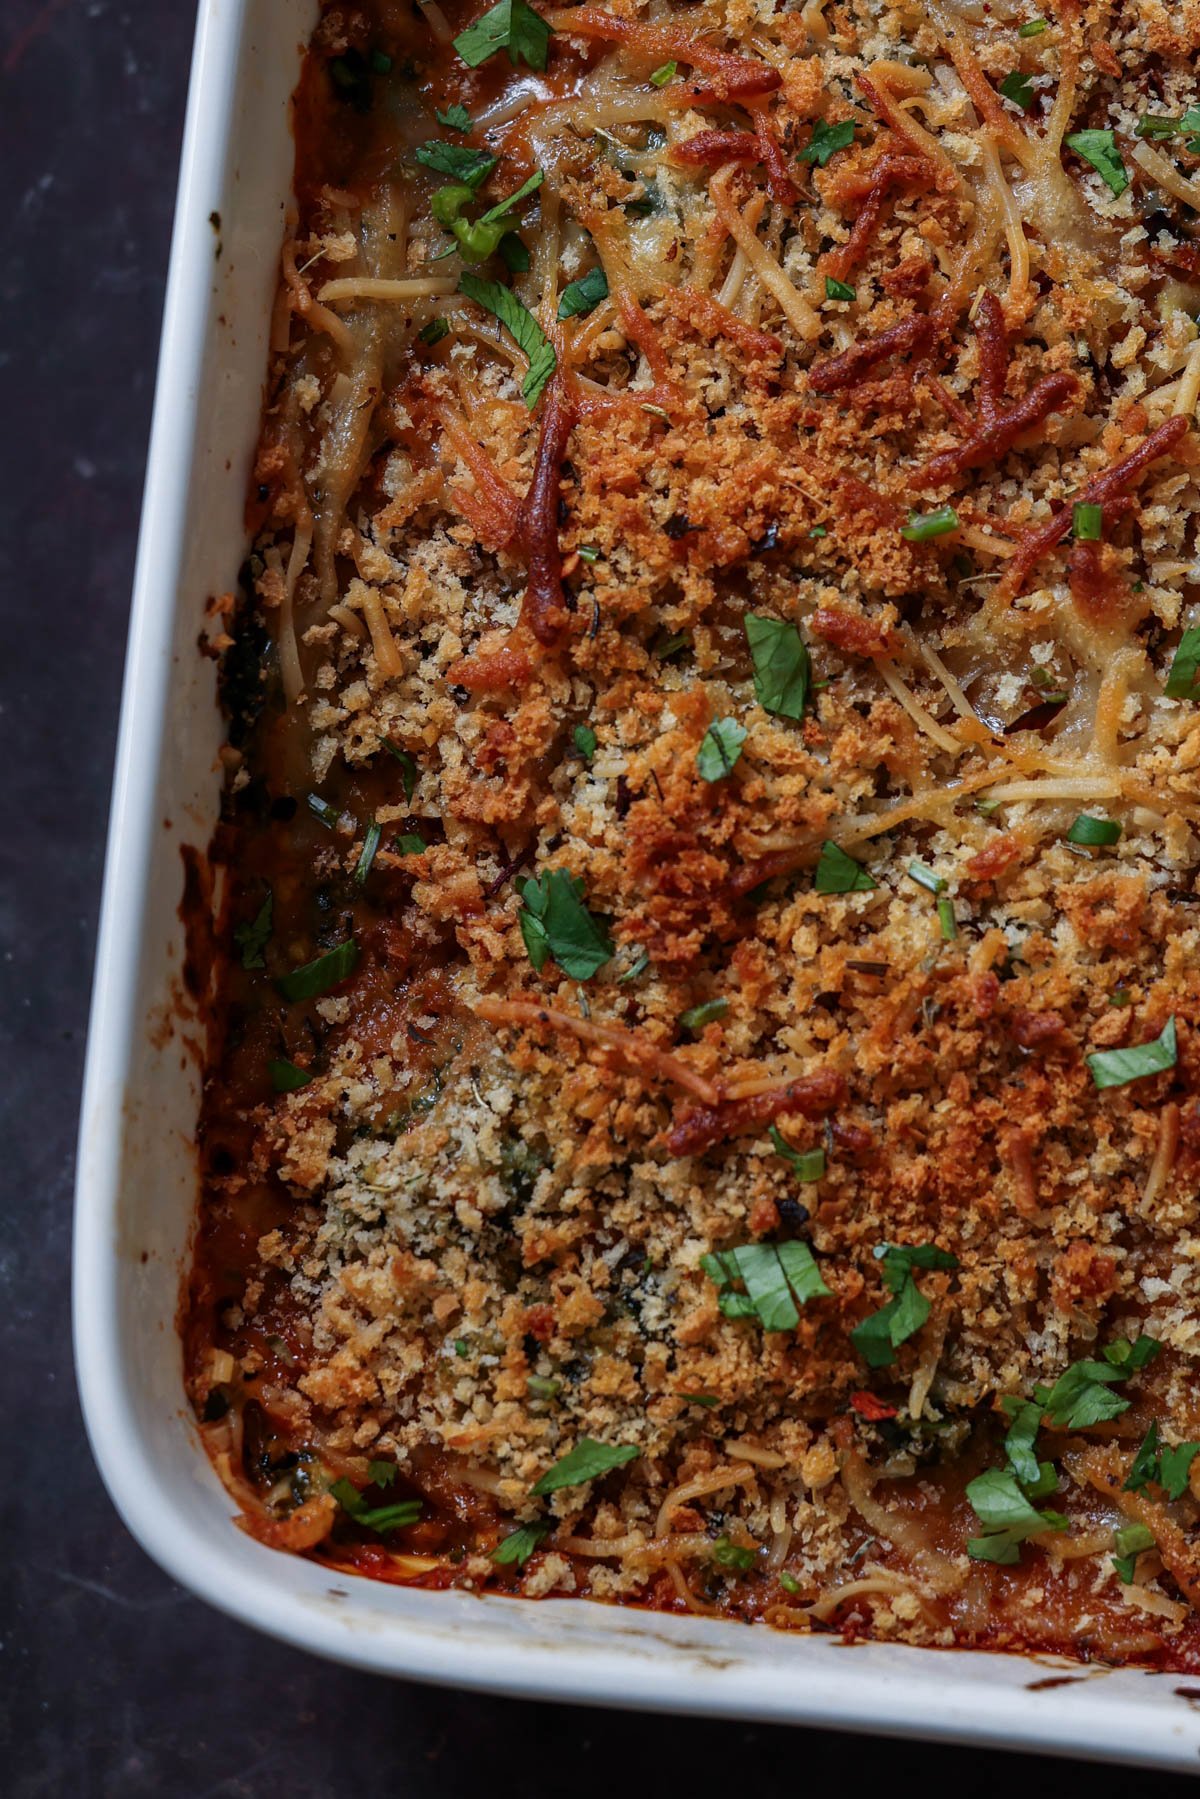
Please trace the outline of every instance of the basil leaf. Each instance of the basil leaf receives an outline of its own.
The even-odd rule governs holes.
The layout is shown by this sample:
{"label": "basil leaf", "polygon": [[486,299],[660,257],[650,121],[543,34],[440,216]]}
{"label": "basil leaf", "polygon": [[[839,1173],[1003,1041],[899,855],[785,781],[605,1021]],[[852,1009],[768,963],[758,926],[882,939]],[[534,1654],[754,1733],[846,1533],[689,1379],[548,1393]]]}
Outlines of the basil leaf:
{"label": "basil leaf", "polygon": [[769,1133],[773,1145],[777,1154],[787,1161],[801,1181],[810,1182],[820,1179],[825,1174],[826,1158],[824,1148],[805,1152],[798,1152],[787,1143],[776,1124],[772,1124]]}
{"label": "basil leaf", "polygon": [[498,1565],[512,1565],[523,1567],[552,1527],[550,1521],[538,1521],[520,1526],[504,1539],[491,1554],[491,1559]]}
{"label": "basil leaf", "polygon": [[1187,699],[1195,697],[1200,677],[1200,626],[1191,626],[1184,630],[1174,656],[1164,689],[1166,696],[1177,699]]}
{"label": "basil leaf", "polygon": [[729,1000],[724,998],[715,998],[687,1010],[680,1017],[679,1022],[682,1027],[691,1030],[697,1030],[723,1016],[729,1010]]}
{"label": "basil leaf", "polygon": [[822,845],[815,873],[814,886],[818,893],[842,893],[875,890],[877,883],[865,868],[831,840],[826,840]]}
{"label": "basil leaf", "polygon": [[811,664],[808,649],[795,625],[747,612],[744,619],[744,626],[753,664],[755,694],[766,712],[799,721],[803,718],[810,690]]}
{"label": "basil leaf", "polygon": [[522,906],[517,919],[530,960],[539,974],[547,959],[552,956],[564,973],[576,981],[588,981],[614,954],[614,945],[605,927],[589,913],[584,903],[584,883],[563,870],[549,870],[540,879],[529,877],[521,888]]}
{"label": "basil leaf", "polygon": [[607,1445],[584,1436],[568,1454],[556,1461],[531,1489],[534,1496],[545,1496],[564,1488],[584,1484],[618,1467],[638,1459],[641,1452],[637,1447],[629,1445]]}
{"label": "basil leaf", "polygon": [[608,295],[609,289],[604,268],[598,265],[565,287],[560,297],[557,313],[559,321],[576,316],[585,316],[594,310]]}
{"label": "basil leaf", "polygon": [[[700,1266],[717,1288],[721,1313],[728,1318],[755,1317],[766,1331],[792,1330],[800,1323],[797,1306],[829,1293],[808,1244],[794,1241],[780,1245],[751,1244],[704,1256]],[[733,1290],[733,1284],[740,1281],[746,1290],[742,1295]]]}
{"label": "basil leaf", "polygon": [[1127,1048],[1092,1053],[1085,1058],[1096,1088],[1100,1090],[1126,1085],[1130,1082],[1169,1070],[1177,1064],[1176,1020],[1173,1015],[1167,1022],[1159,1036],[1151,1042]]}
{"label": "basil leaf", "polygon": [[521,390],[527,404],[532,410],[558,364],[555,350],[530,312],[509,289],[497,282],[465,273],[460,278],[459,291],[499,319],[526,355],[530,365]]}
{"label": "basil leaf", "polygon": [[902,1246],[883,1244],[874,1248],[874,1257],[883,1262],[883,1279],[895,1297],[851,1331],[851,1339],[870,1367],[888,1366],[895,1361],[894,1350],[924,1326],[930,1312],[930,1304],[916,1285],[914,1270],[952,1270],[959,1266],[957,1258],[931,1244]]}
{"label": "basil leaf", "polygon": [[240,953],[241,966],[245,971],[265,967],[264,951],[272,936],[273,894],[269,889],[267,895],[254,919],[235,928],[233,934],[234,942]]}
{"label": "basil leaf", "polygon": [[485,151],[438,140],[431,140],[417,147],[414,153],[416,160],[424,166],[438,173],[443,174],[473,191],[479,188],[497,165],[499,159]]}
{"label": "basil leaf", "polygon": [[280,1093],[296,1091],[308,1084],[313,1076],[287,1059],[279,1059],[268,1062],[268,1071],[273,1089]]}
{"label": "basil leaf", "polygon": [[472,121],[466,109],[460,104],[456,103],[444,110],[437,109],[435,115],[439,123],[446,127],[463,132],[469,131],[472,126]]}
{"label": "basil leaf", "polygon": [[696,756],[696,764],[699,775],[707,782],[713,783],[728,776],[739,759],[748,731],[732,719],[716,719],[709,725]]}
{"label": "basil leaf", "polygon": [[1033,106],[1034,94],[1031,80],[1018,70],[1014,70],[1000,83],[999,91],[1004,97],[1024,111],[1028,111]]}
{"label": "basil leaf", "polygon": [[847,147],[853,142],[855,131],[855,121],[845,121],[832,125],[823,120],[817,122],[812,131],[808,144],[800,151],[798,160],[824,167],[837,150]]}
{"label": "basil leaf", "polygon": [[506,50],[514,69],[523,60],[531,69],[542,70],[546,69],[549,39],[553,32],[551,26],[523,0],[501,0],[454,38],[454,48],[469,67],[477,67],[501,50]]}
{"label": "basil leaf", "polygon": [[1008,1463],[1016,1477],[1024,1485],[1032,1485],[1038,1478],[1040,1466],[1036,1453],[1036,1441],[1042,1422],[1042,1409],[1036,1402],[1017,1398],[1007,1397],[1001,1400],[1002,1407],[1011,1420],[1010,1426],[1005,1438],[1005,1451]]}
{"label": "basil leaf", "polygon": [[319,997],[349,978],[358,964],[359,949],[353,938],[348,938],[308,963],[299,967],[277,980],[276,985],[283,998],[293,1003]]}
{"label": "basil leaf", "polygon": [[1129,177],[1111,129],[1099,130],[1086,130],[1069,135],[1065,139],[1066,145],[1097,171],[1115,196],[1119,197],[1129,185]]}

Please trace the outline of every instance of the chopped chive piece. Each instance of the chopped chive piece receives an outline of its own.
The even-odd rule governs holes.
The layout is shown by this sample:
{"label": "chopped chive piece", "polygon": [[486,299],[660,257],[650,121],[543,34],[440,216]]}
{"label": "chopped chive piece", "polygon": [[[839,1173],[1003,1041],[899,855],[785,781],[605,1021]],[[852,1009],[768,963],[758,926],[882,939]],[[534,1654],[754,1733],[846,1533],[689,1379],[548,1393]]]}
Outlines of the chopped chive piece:
{"label": "chopped chive piece", "polygon": [[1047,28],[1047,23],[1044,18],[1038,17],[1024,23],[1019,27],[1018,34],[1020,38],[1027,39],[1042,34]]}
{"label": "chopped chive piece", "polygon": [[977,798],[974,803],[976,810],[985,816],[991,816],[999,810],[1002,802],[996,799],[984,798]]}
{"label": "chopped chive piece", "polygon": [[1101,541],[1103,527],[1103,509],[1101,505],[1089,503],[1075,502],[1072,512],[1072,531],[1075,541]]}
{"label": "chopped chive piece", "polygon": [[1175,699],[1188,699],[1194,697],[1200,678],[1200,626],[1189,626],[1183,633],[1173,659],[1164,689],[1166,696]]}
{"label": "chopped chive piece", "polygon": [[425,854],[427,846],[421,836],[417,833],[404,833],[397,838],[394,845],[395,852],[402,856]]}
{"label": "chopped chive piece", "polygon": [[1034,94],[1031,80],[1018,70],[1014,70],[1000,84],[999,91],[1003,96],[1022,110],[1028,111],[1033,105]]}
{"label": "chopped chive piece", "polygon": [[1066,145],[1097,171],[1115,196],[1120,197],[1129,186],[1129,177],[1111,129],[1093,129],[1071,134],[1065,138]]}
{"label": "chopped chive piece", "polygon": [[337,808],[314,793],[308,793],[307,798],[307,804],[315,816],[330,829],[336,828],[340,814]]}
{"label": "chopped chive piece", "polygon": [[717,1396],[703,1393],[681,1393],[676,1396],[681,1400],[690,1403],[700,1405],[706,1408],[713,1408],[720,1403]]}
{"label": "chopped chive piece", "polygon": [[796,1595],[800,1593],[802,1589],[796,1578],[786,1571],[782,1571],[778,1577],[780,1586],[789,1594]]}
{"label": "chopped chive piece", "polygon": [[418,332],[418,337],[421,342],[431,347],[439,342],[450,333],[450,325],[444,317],[438,317],[428,321]]}
{"label": "chopped chive piece", "polygon": [[822,893],[842,893],[874,890],[877,884],[868,871],[832,840],[826,840],[822,845],[814,880],[815,891]]}
{"label": "chopped chive piece", "polygon": [[1174,1068],[1177,1060],[1177,1042],[1176,1021],[1173,1015],[1167,1022],[1159,1036],[1150,1042],[1128,1048],[1097,1052],[1087,1056],[1086,1061],[1097,1089],[1116,1087]]}
{"label": "chopped chive piece", "polygon": [[552,1527],[550,1521],[537,1521],[519,1527],[508,1535],[491,1554],[492,1562],[502,1566],[509,1565],[523,1567]]}
{"label": "chopped chive piece", "polygon": [[578,725],[573,732],[573,742],[576,749],[586,762],[590,763],[595,753],[597,746],[596,732],[586,725]]}
{"label": "chopped chive piece", "polygon": [[359,1490],[347,1479],[343,1478],[333,1483],[329,1490],[344,1512],[358,1524],[381,1534],[416,1523],[423,1509],[421,1499],[411,1499],[376,1508],[370,1508]]}
{"label": "chopped chive piece", "polygon": [[825,277],[825,293],[827,299],[837,301],[854,301],[856,297],[856,290],[853,286],[829,276]]}
{"label": "chopped chive piece", "polygon": [[400,765],[404,792],[407,799],[413,798],[419,777],[419,773],[416,762],[411,755],[387,738],[382,738],[381,745]]}
{"label": "chopped chive piece", "polygon": [[1124,1585],[1132,1584],[1135,1577],[1135,1566],[1138,1555],[1154,1547],[1156,1540],[1151,1530],[1143,1524],[1135,1522],[1124,1526],[1115,1532],[1113,1565]]}
{"label": "chopped chive piece", "polygon": [[373,819],[366,828],[362,849],[354,873],[355,882],[360,886],[364,885],[375,857],[382,835],[382,827]]}
{"label": "chopped chive piece", "polygon": [[1075,819],[1067,833],[1067,841],[1075,845],[1100,846],[1115,844],[1122,835],[1122,826],[1119,822],[1095,817],[1091,815],[1081,814]]}
{"label": "chopped chive piece", "polygon": [[660,88],[664,87],[675,79],[678,69],[678,62],[673,60],[662,65],[651,73],[649,79],[652,84]]}
{"label": "chopped chive piece", "polygon": [[690,635],[684,631],[671,634],[662,634],[649,645],[650,653],[665,661],[674,657],[690,645]]}
{"label": "chopped chive piece", "polygon": [[815,525],[810,530],[808,534],[810,539],[816,539],[823,538],[828,534],[827,527],[820,525]]}
{"label": "chopped chive piece", "polygon": [[342,983],[355,971],[359,957],[358,946],[353,938],[347,938],[333,948],[305,964],[296,968],[276,982],[279,992],[287,1000],[294,1003],[319,997]]}
{"label": "chopped chive piece", "polygon": [[310,1073],[302,1069],[288,1059],[279,1059],[268,1062],[268,1071],[273,1088],[276,1092],[283,1093],[295,1091],[308,1084],[312,1077]]}
{"label": "chopped chive piece", "polygon": [[1128,989],[1119,987],[1113,991],[1108,1000],[1110,1006],[1121,1008],[1129,1006],[1132,1002],[1132,995]]}
{"label": "chopped chive piece", "polygon": [[776,1124],[772,1124],[769,1134],[775,1150],[793,1169],[798,1179],[807,1182],[817,1181],[823,1177],[826,1169],[826,1155],[824,1149],[820,1148],[806,1152],[798,1152],[787,1143]]}
{"label": "chopped chive piece", "polygon": [[937,912],[942,939],[947,942],[953,941],[957,936],[957,927],[953,901],[945,895],[938,898],[937,903]]}
{"label": "chopped chive piece", "polygon": [[557,1378],[529,1375],[526,1382],[527,1392],[534,1397],[547,1399],[555,1397],[561,1389],[562,1385],[561,1379]]}
{"label": "chopped chive piece", "polygon": [[699,1030],[709,1023],[721,1018],[729,1009],[729,1000],[725,998],[715,998],[689,1009],[680,1016],[679,1022],[682,1027],[689,1030]]}
{"label": "chopped chive piece", "polygon": [[458,1338],[454,1340],[454,1348],[456,1356],[461,1359],[466,1359],[470,1354],[470,1346],[466,1339]]}
{"label": "chopped chive piece", "polygon": [[947,885],[947,881],[920,861],[914,860],[909,865],[907,872],[910,878],[933,894],[938,894],[944,891]]}
{"label": "chopped chive piece", "polygon": [[900,535],[908,542],[922,543],[957,530],[960,522],[953,506],[945,505],[926,515],[911,514],[907,525],[901,528]]}
{"label": "chopped chive piece", "polygon": [[577,552],[581,559],[588,563],[594,563],[599,559],[600,553],[599,549],[594,546],[588,545],[580,545]]}

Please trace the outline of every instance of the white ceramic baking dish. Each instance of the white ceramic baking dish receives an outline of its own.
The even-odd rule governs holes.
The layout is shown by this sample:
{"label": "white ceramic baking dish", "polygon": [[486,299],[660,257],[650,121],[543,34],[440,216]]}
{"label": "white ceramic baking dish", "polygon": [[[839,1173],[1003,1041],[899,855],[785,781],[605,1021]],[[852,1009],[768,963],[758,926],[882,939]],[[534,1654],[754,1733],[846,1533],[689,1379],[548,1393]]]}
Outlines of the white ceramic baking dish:
{"label": "white ceramic baking dish", "polygon": [[659,1617],[575,1601],[528,1602],[420,1592],[337,1578],[318,1565],[266,1550],[233,1527],[230,1502],[210,1470],[184,1403],[176,1314],[196,1193],[192,1137],[198,1098],[198,1064],[181,1011],[181,845],[205,846],[217,811],[220,732],[212,664],[196,653],[206,600],[231,587],[244,552],[242,502],[259,415],[267,330],[292,159],[287,105],[315,0],[201,0],[135,588],[80,1136],[75,1249],[75,1326],[80,1387],[92,1445],[111,1494],[134,1536],[171,1576],[232,1615],[292,1643],[374,1671],[541,1697],[843,1726],[1194,1768],[1200,1751],[1200,1690],[1178,1676],[1090,1671],[1014,1658],[799,1638],[704,1619]]}

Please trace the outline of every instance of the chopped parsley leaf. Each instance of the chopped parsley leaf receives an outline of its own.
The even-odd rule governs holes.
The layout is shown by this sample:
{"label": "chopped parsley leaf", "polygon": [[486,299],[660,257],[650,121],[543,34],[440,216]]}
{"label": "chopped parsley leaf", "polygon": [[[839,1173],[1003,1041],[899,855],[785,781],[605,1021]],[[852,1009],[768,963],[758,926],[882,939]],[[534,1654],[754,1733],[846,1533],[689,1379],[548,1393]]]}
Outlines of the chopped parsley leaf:
{"label": "chopped parsley leaf", "polygon": [[1033,106],[1034,94],[1031,80],[1018,70],[1014,70],[1000,83],[999,92],[1007,99],[1022,110],[1027,111]]}
{"label": "chopped parsley leaf", "polygon": [[893,1298],[854,1329],[851,1334],[852,1341],[871,1367],[887,1366],[895,1362],[895,1349],[922,1328],[931,1310],[930,1302],[916,1286],[916,1270],[954,1270],[959,1265],[956,1257],[932,1244],[910,1246],[883,1244],[875,1247],[874,1256],[883,1263],[883,1278]]}
{"label": "chopped parsley leaf", "polygon": [[844,121],[832,125],[824,121],[818,121],[814,127],[808,143],[799,153],[800,161],[825,167],[835,152],[850,145],[853,141],[856,127],[854,121]]}
{"label": "chopped parsley leaf", "polygon": [[290,1002],[295,1003],[319,997],[348,979],[356,967],[359,959],[359,949],[353,938],[347,938],[331,949],[307,963],[296,968],[277,980],[276,985],[282,996]]}
{"label": "chopped parsley leaf", "polygon": [[[498,158],[485,151],[432,139],[417,147],[414,154],[419,163],[472,191],[478,189],[497,165]],[[440,224],[448,222],[439,217]]]}
{"label": "chopped parsley leaf", "polygon": [[574,727],[573,736],[573,742],[576,749],[586,762],[590,763],[595,754],[598,740],[595,732],[591,727],[584,725]]}
{"label": "chopped parsley leaf", "polygon": [[1092,129],[1068,135],[1065,140],[1066,145],[1097,171],[1114,195],[1118,198],[1129,187],[1129,177],[1111,129],[1098,130]]}
{"label": "chopped parsley leaf", "polygon": [[1200,686],[1200,626],[1190,626],[1184,630],[1174,656],[1164,689],[1166,696],[1176,699],[1190,699],[1196,697]]}
{"label": "chopped parsley leaf", "polygon": [[233,934],[234,942],[240,953],[241,966],[245,971],[265,967],[264,951],[272,935],[273,895],[269,889],[266,897],[254,919],[235,928]]}
{"label": "chopped parsley leaf", "polygon": [[435,115],[439,123],[448,128],[463,132],[469,131],[472,127],[472,120],[466,109],[460,104],[455,103],[444,110],[438,108]]}
{"label": "chopped parsley leaf", "polygon": [[491,1559],[496,1565],[523,1567],[552,1527],[550,1521],[536,1521],[519,1527],[508,1535],[491,1554]]}
{"label": "chopped parsley leaf", "polygon": [[476,68],[502,50],[506,50],[514,69],[522,61],[535,70],[544,70],[547,64],[548,48],[552,27],[524,0],[501,0],[453,39],[454,47],[460,57],[469,67]]}
{"label": "chopped parsley leaf", "polygon": [[284,1093],[296,1091],[307,1085],[312,1078],[311,1074],[287,1059],[276,1059],[268,1062],[268,1071],[274,1091]]}
{"label": "chopped parsley leaf", "polygon": [[533,1496],[543,1497],[561,1489],[584,1484],[616,1468],[638,1459],[641,1451],[633,1445],[607,1445],[585,1436],[564,1456],[554,1463],[532,1488]]}
{"label": "chopped parsley leaf", "polygon": [[1068,1521],[1062,1514],[1048,1510],[1040,1512],[1031,1504],[1012,1470],[991,1469],[967,1485],[967,1498],[984,1528],[984,1536],[968,1540],[968,1553],[972,1558],[1012,1566],[1020,1561],[1020,1544],[1028,1537],[1047,1530],[1062,1531],[1067,1529]]}
{"label": "chopped parsley leaf", "polygon": [[537,321],[511,290],[494,281],[465,273],[460,277],[459,291],[497,318],[508,330],[529,360],[529,368],[520,390],[528,407],[533,408],[557,366],[556,352]]}
{"label": "chopped parsley leaf", "polygon": [[794,1170],[798,1179],[805,1182],[817,1181],[824,1175],[826,1166],[826,1155],[823,1147],[801,1153],[788,1144],[782,1135],[777,1124],[772,1123],[769,1134],[775,1150]]}

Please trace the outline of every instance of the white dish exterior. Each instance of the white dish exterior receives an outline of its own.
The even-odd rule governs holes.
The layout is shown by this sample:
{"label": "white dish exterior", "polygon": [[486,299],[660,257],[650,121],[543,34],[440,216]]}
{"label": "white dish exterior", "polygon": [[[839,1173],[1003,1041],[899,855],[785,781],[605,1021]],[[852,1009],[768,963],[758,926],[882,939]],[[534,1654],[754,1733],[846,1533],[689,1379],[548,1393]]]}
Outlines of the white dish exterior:
{"label": "white dish exterior", "polygon": [[796,1637],[703,1619],[666,1617],[575,1601],[522,1602],[340,1580],[321,1565],[267,1550],[233,1527],[230,1501],[209,1466],[184,1401],[176,1316],[196,1197],[193,1134],[199,1095],[198,1065],[180,1018],[182,845],[206,846],[217,814],[221,733],[212,663],[196,653],[206,601],[233,586],[245,547],[241,507],[259,419],[268,322],[291,170],[288,99],[315,11],[313,0],[201,0],[136,578],[81,1126],[75,1241],[75,1329],[79,1378],[88,1430],[106,1485],[133,1535],[173,1578],[233,1616],[294,1644],[376,1672],[537,1697],[892,1732],[1194,1769],[1200,1752],[1200,1711],[1185,1676],[1053,1667],[1040,1660]]}

